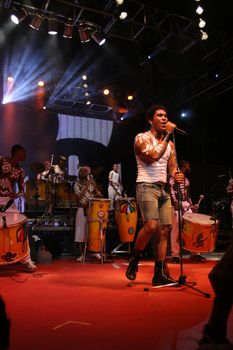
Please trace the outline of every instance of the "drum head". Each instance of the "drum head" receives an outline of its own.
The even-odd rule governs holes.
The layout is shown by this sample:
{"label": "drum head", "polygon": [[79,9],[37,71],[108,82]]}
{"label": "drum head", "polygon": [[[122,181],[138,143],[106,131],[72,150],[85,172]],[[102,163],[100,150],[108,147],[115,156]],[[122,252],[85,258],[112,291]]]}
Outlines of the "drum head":
{"label": "drum head", "polygon": [[110,202],[110,199],[106,198],[93,198],[88,200],[91,202],[93,201],[94,203],[95,201],[98,202]]}
{"label": "drum head", "polygon": [[119,197],[115,200],[118,201],[127,201],[125,202],[130,201],[135,201],[135,198],[131,197]]}
{"label": "drum head", "polygon": [[18,226],[16,225],[20,224],[24,223],[27,219],[27,217],[22,214],[18,213],[11,212],[7,212],[5,213],[0,213],[0,228],[4,228],[3,227],[6,222],[6,226],[9,227]]}
{"label": "drum head", "polygon": [[214,224],[218,222],[218,220],[216,220],[212,217],[204,214],[196,213],[185,213],[182,218],[190,222],[197,223],[201,225],[210,225]]}

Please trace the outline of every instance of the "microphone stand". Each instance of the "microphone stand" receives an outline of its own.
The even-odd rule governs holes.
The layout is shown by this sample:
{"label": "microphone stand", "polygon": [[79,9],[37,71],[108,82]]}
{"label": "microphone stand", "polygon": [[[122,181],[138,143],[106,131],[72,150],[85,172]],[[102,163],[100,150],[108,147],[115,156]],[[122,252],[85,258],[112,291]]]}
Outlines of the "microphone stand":
{"label": "microphone stand", "polygon": [[[178,234],[179,244],[180,252],[179,250],[180,260],[180,275],[178,279],[178,286],[185,286],[190,288],[200,293],[206,297],[206,298],[210,298],[210,294],[202,291],[199,289],[194,287],[195,284],[196,286],[196,282],[188,282],[186,281],[187,277],[183,273],[183,255],[182,250],[183,246],[182,237],[182,195],[181,191],[180,184],[176,184],[177,188],[178,202]],[[177,154],[175,144],[175,137],[173,133],[174,152],[177,160]]]}

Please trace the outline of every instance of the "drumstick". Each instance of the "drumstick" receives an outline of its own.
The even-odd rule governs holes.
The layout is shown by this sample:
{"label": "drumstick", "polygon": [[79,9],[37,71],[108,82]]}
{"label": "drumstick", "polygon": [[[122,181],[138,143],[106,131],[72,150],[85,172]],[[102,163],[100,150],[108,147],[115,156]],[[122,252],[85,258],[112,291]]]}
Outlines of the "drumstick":
{"label": "drumstick", "polygon": [[198,203],[195,205],[199,207],[200,203],[202,200],[203,198],[204,200],[204,196],[202,193],[199,197]]}

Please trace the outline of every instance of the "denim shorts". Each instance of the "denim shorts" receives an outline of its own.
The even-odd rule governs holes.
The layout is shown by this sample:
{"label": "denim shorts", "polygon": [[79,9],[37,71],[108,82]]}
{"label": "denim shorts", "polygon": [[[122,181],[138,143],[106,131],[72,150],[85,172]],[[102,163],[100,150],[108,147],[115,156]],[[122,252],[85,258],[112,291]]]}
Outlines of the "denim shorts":
{"label": "denim shorts", "polygon": [[137,184],[136,191],[136,196],[138,205],[141,213],[142,219],[144,223],[149,220],[159,220],[160,225],[172,225],[172,208],[170,194],[166,185],[164,185],[153,183],[144,183],[142,182]]}

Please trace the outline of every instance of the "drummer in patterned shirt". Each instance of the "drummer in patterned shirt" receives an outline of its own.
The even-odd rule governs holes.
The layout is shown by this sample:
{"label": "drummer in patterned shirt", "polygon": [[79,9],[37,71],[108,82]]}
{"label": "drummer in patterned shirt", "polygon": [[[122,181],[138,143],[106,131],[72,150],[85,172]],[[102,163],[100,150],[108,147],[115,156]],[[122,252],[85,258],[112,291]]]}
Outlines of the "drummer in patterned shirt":
{"label": "drummer in patterned shirt", "polygon": [[[172,221],[171,238],[171,246],[172,262],[176,263],[180,263],[180,254],[179,233],[178,208],[179,190],[181,197],[181,208],[179,208],[181,211],[181,215],[188,213],[193,213],[198,212],[199,204],[193,204],[191,199],[190,192],[190,180],[188,179],[191,173],[191,167],[190,162],[182,159],[179,163],[179,168],[181,173],[184,174],[184,180],[179,183],[179,187],[175,182],[174,177],[171,176],[169,180],[172,204],[174,209]],[[190,260],[194,262],[205,262],[206,260],[202,255],[198,254],[193,251],[190,255]]]}
{"label": "drummer in patterned shirt", "polygon": [[81,166],[78,170],[78,176],[77,180],[74,184],[74,192],[76,195],[78,209],[76,214],[75,233],[75,241],[78,245],[80,253],[80,255],[77,259],[77,261],[83,261],[84,244],[86,237],[86,216],[89,203],[89,200],[95,197],[102,197],[102,195],[99,191],[95,182],[91,174],[91,168],[88,166]]}
{"label": "drummer in patterned shirt", "polygon": [[[19,163],[25,161],[26,157],[26,151],[24,147],[17,144],[12,147],[11,152],[11,157],[0,157],[0,205],[5,212],[7,205],[12,204],[8,210],[18,212],[14,204],[14,199],[24,195],[24,171]],[[20,262],[25,265],[29,271],[36,270],[36,266],[32,261],[30,255],[30,251],[28,251],[26,256]],[[15,189],[16,185],[18,185],[18,191],[16,194]]]}

